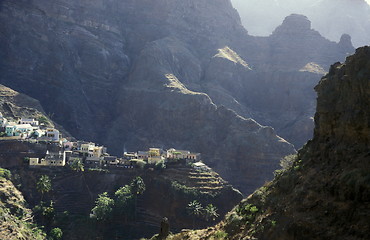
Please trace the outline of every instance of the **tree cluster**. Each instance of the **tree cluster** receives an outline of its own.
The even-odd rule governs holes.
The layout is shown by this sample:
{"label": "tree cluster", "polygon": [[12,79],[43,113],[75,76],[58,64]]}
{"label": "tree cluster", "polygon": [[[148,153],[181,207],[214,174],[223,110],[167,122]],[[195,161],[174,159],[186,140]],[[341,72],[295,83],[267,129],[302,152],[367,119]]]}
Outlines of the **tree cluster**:
{"label": "tree cluster", "polygon": [[196,200],[194,200],[188,204],[186,209],[187,209],[188,214],[193,217],[193,225],[196,218],[202,218],[206,220],[207,221],[215,221],[219,216],[218,212],[217,214],[218,209],[212,204],[209,204],[205,207],[202,206],[201,203]]}
{"label": "tree cluster", "polygon": [[137,219],[136,218],[137,200],[138,196],[143,194],[146,188],[144,181],[141,177],[137,177],[132,180],[130,184],[122,187],[117,190],[114,195],[114,198],[110,198],[107,192],[100,194],[99,195],[95,202],[95,206],[92,210],[92,215],[99,221],[106,221],[112,218],[114,214],[120,216],[124,216],[125,221]]}

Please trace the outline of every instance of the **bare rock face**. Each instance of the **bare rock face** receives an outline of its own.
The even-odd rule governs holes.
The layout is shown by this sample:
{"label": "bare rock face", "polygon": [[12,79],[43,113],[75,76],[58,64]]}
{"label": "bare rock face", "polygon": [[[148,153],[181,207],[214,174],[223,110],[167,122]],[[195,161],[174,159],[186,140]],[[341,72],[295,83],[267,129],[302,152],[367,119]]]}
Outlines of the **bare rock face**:
{"label": "bare rock face", "polygon": [[370,166],[369,162],[370,142],[369,120],[370,116],[370,47],[364,47],[356,50],[355,54],[347,58],[345,64],[337,63],[332,65],[329,73],[325,75],[315,89],[318,95],[317,110],[315,117],[315,130],[313,140],[308,142],[298,153],[296,158],[287,169],[277,174],[274,180],[261,188],[244,200],[229,213],[224,221],[212,228],[195,232],[191,231],[179,234],[176,239],[204,239],[211,238],[221,232],[226,232],[230,239],[352,239],[369,239],[370,235],[369,213],[370,205],[370,184],[369,180]]}
{"label": "bare rock face", "polygon": [[368,148],[370,144],[370,131],[369,120],[370,118],[368,106],[370,106],[370,83],[369,79],[370,73],[370,47],[358,48],[355,55],[348,57],[345,64],[337,63],[331,66],[329,73],[321,80],[319,85],[315,89],[318,94],[318,98],[317,113],[315,118],[316,124],[314,140],[319,141],[333,142],[337,144],[352,145],[356,148]]}
{"label": "bare rock face", "polygon": [[[229,1],[218,0],[186,1],[175,0],[145,1],[62,0],[58,1],[37,0],[33,1],[14,1],[6,0],[0,2],[0,21],[4,23],[0,27],[0,82],[39,100],[48,114],[76,137],[106,145],[112,153],[121,154],[124,147],[135,150],[151,146],[184,148],[202,153],[207,163],[243,192],[248,193],[270,178],[279,161],[284,155],[295,152],[293,146],[276,135],[281,134],[299,146],[309,137],[309,130],[301,138],[299,128],[310,129],[312,125],[314,95],[312,89],[318,78],[318,73],[300,72],[301,69],[325,69],[328,64],[345,58],[348,49],[339,51],[341,46],[325,39],[309,28],[308,20],[300,16],[294,16],[286,20],[280,29],[293,29],[296,33],[293,39],[288,31],[278,30],[269,38],[256,38],[249,36],[241,24],[238,14]],[[263,125],[271,125],[276,131]],[[250,118],[256,119],[260,124]]]}

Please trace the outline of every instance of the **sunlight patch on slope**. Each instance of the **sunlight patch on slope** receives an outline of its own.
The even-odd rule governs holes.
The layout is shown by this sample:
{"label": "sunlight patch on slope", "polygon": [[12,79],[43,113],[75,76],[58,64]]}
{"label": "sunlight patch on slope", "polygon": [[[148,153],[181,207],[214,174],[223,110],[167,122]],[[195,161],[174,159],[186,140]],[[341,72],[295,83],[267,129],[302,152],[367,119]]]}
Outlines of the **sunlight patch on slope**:
{"label": "sunlight patch on slope", "polygon": [[312,62],[308,63],[303,67],[303,68],[298,71],[303,72],[308,72],[320,74],[326,74],[326,72],[321,66],[316,63]]}
{"label": "sunlight patch on slope", "polygon": [[237,64],[239,64],[250,70],[252,70],[251,69],[247,63],[234,51],[227,46],[223,47],[225,48],[219,49],[218,48],[218,53],[213,57],[216,57],[223,58],[233,62]]}
{"label": "sunlight patch on slope", "polygon": [[199,93],[191,91],[184,86],[178,79],[174,74],[169,73],[164,76],[168,79],[169,83],[165,85],[168,89],[169,88],[174,91],[178,91],[184,94],[199,94]]}

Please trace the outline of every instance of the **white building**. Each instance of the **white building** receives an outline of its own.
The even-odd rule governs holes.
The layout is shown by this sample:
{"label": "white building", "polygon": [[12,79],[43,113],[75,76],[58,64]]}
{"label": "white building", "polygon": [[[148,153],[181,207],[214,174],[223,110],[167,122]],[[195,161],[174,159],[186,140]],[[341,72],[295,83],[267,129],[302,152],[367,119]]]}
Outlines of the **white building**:
{"label": "white building", "polygon": [[19,124],[30,124],[32,126],[37,126],[39,125],[39,121],[33,120],[35,119],[22,118],[19,120]]}
{"label": "white building", "polygon": [[102,156],[106,151],[106,148],[103,146],[96,146],[95,143],[90,142],[88,143],[82,143],[80,146],[80,152],[84,154],[89,157],[94,157],[98,158]]}
{"label": "white building", "polygon": [[10,122],[6,125],[5,129],[6,135],[9,136],[14,136],[29,137],[30,135],[33,131],[33,127],[29,124],[16,124],[12,122]]}
{"label": "white building", "polygon": [[190,151],[186,150],[177,150],[173,148],[172,148],[168,150],[167,151],[166,157],[169,159],[183,159],[192,160],[197,161],[195,160],[200,160],[200,153],[191,153]]}

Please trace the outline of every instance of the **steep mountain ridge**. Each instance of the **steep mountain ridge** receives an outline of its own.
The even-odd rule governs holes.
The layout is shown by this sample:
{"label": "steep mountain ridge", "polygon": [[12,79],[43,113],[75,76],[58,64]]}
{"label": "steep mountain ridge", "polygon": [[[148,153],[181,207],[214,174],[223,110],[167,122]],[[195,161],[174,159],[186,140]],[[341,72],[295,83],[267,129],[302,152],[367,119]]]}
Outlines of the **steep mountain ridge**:
{"label": "steep mountain ridge", "polygon": [[347,58],[345,64],[337,63],[332,66],[328,74],[324,76],[315,89],[318,95],[314,136],[313,140],[308,142],[298,153],[293,162],[283,171],[277,172],[274,180],[261,188],[244,200],[229,213],[225,220],[213,228],[192,232],[185,232],[167,239],[213,239],[220,235],[228,239],[369,239],[370,225],[368,220],[370,215],[370,167],[369,163],[370,143],[369,125],[370,113],[370,47],[364,47],[356,50],[356,54]]}
{"label": "steep mountain ridge", "polygon": [[[315,46],[322,46],[321,53],[307,56],[300,54],[299,41],[294,49],[283,44],[289,36],[284,34],[277,39],[250,37],[241,24],[238,14],[229,1],[188,1],[172,0],[150,1],[56,0],[12,1],[6,0],[1,2],[0,20],[6,24],[0,25],[0,82],[40,100],[47,112],[77,138],[89,140],[107,145],[112,153],[121,154],[124,147],[135,150],[152,146],[184,148],[203,153],[205,161],[243,192],[249,193],[270,178],[281,157],[294,151],[293,147],[276,135],[273,129],[261,126],[249,117],[255,118],[264,125],[272,125],[284,137],[297,138],[297,126],[304,125],[308,130],[313,111],[290,111],[284,114],[291,105],[282,105],[280,110],[269,112],[254,110],[259,106],[265,109],[280,101],[278,91],[285,92],[286,99],[293,102],[308,92],[308,100],[291,108],[312,109],[313,96],[306,87],[317,81],[317,73],[298,72],[309,63],[316,62],[324,69],[331,62],[340,60],[346,56],[349,49],[318,36]],[[297,76],[302,77],[302,83],[297,82],[298,92],[291,95],[287,83]],[[277,79],[274,88],[263,89],[258,87],[262,81],[264,87],[270,86],[270,79]],[[234,57],[215,57],[224,49]],[[297,54],[299,61],[288,61],[288,56]],[[294,143],[298,146],[307,139],[308,135]],[[266,102],[265,94],[259,95],[259,91],[268,93]],[[292,124],[282,124],[288,118]]]}

